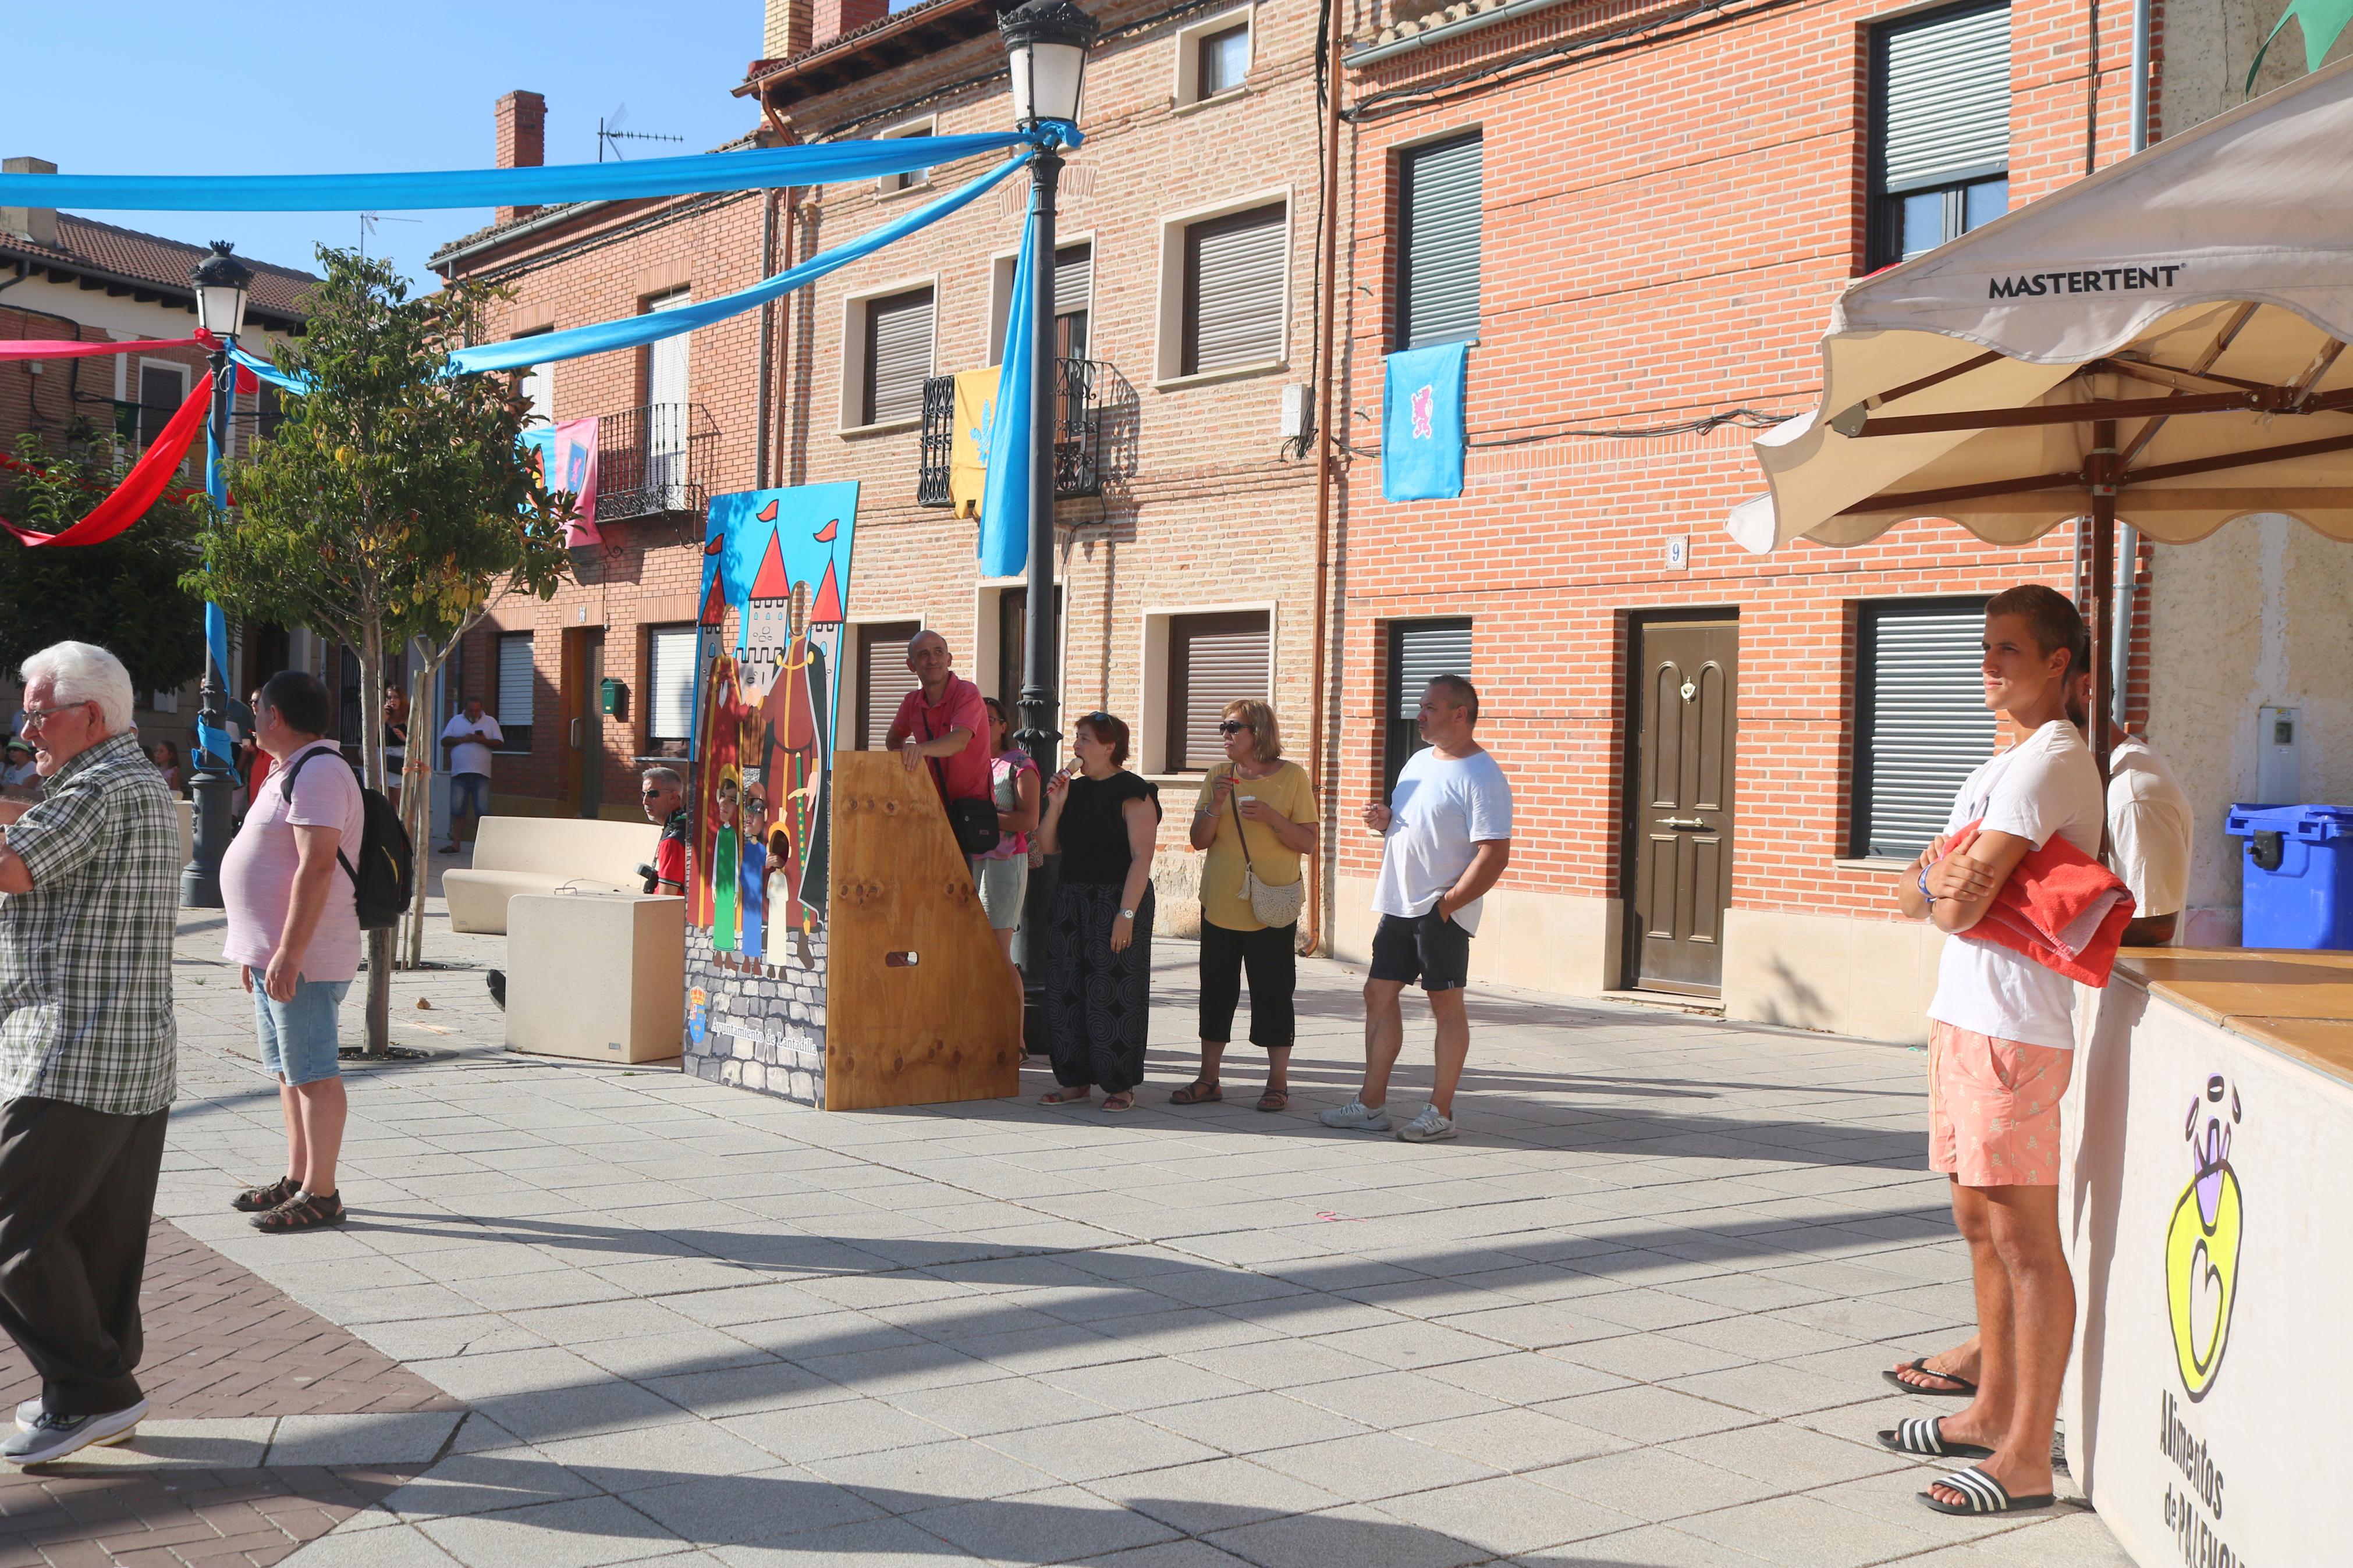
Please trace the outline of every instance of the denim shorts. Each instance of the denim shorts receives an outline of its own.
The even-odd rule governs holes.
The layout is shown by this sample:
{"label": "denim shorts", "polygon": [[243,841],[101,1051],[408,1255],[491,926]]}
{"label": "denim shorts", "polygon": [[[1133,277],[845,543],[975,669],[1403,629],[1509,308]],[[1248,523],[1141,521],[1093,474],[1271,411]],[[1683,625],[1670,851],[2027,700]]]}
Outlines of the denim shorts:
{"label": "denim shorts", "polygon": [[490,776],[481,773],[462,773],[450,775],[449,812],[452,816],[468,815],[479,816],[487,815],[490,803]]}
{"label": "denim shorts", "polygon": [[298,981],[294,997],[284,1003],[274,1002],[266,994],[260,970],[252,974],[259,1055],[265,1070],[292,1087],[339,1076],[338,1027],[339,1007],[353,982]]}

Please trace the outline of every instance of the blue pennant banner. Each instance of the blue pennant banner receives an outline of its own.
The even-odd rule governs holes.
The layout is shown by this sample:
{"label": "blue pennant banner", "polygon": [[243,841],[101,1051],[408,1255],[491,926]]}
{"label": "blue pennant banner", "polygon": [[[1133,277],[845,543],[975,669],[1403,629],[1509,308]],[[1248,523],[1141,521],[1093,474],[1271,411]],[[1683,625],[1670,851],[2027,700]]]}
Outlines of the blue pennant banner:
{"label": "blue pennant banner", "polygon": [[1034,458],[1033,421],[1035,356],[1033,297],[1037,267],[1035,216],[1026,221],[1014,278],[1006,330],[995,416],[990,426],[978,542],[982,575],[997,579],[1020,575],[1027,570]]}

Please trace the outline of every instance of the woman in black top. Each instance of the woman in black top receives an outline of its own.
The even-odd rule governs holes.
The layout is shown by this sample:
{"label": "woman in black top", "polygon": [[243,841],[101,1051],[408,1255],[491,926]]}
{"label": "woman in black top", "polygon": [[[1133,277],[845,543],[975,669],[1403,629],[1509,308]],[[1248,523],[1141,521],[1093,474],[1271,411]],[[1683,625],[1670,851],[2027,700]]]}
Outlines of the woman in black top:
{"label": "woman in black top", "polygon": [[1128,753],[1129,727],[1107,713],[1095,712],[1077,721],[1073,742],[1077,776],[1063,769],[1050,778],[1039,833],[1043,851],[1062,857],[1045,930],[1045,1008],[1050,1062],[1060,1088],[1039,1102],[1058,1106],[1086,1101],[1096,1084],[1106,1090],[1105,1111],[1129,1110],[1145,1067],[1153,900],[1149,878],[1160,813],[1156,786],[1123,768]]}

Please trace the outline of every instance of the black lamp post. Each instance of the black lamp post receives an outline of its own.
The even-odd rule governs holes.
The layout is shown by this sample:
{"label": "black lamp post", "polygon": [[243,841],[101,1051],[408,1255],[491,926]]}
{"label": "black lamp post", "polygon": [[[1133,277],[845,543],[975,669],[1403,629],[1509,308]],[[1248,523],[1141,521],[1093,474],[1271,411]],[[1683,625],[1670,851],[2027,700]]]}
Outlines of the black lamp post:
{"label": "black lamp post", "polygon": [[[226,448],[235,373],[227,349],[241,332],[252,270],[234,257],[229,243],[215,241],[210,254],[192,270],[200,325],[223,343],[209,355],[213,380],[209,415],[206,489],[217,505],[224,499],[217,464]],[[190,786],[195,809],[193,858],[182,873],[181,898],[184,908],[221,908],[219,868],[230,835],[230,796],[234,786],[227,759],[217,757],[200,742]],[[200,702],[200,730],[220,731],[226,727],[222,687],[227,672],[216,668],[208,634]]]}

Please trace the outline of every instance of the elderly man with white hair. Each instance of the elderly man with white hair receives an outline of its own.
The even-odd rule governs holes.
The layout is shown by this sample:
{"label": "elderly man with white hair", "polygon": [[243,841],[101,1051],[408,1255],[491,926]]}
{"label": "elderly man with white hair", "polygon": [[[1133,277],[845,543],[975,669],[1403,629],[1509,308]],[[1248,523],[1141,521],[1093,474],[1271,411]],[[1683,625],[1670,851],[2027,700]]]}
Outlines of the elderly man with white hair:
{"label": "elderly man with white hair", "polygon": [[19,1467],[51,1462],[89,1446],[127,1438],[149,1408],[133,1373],[142,1352],[139,1293],[176,1064],[172,967],[180,855],[175,805],[132,730],[133,688],[122,663],[95,645],[65,641],[25,661],[24,733],[33,741],[43,795],[38,804],[0,803],[0,1321],[43,1380],[41,1396],[16,1408],[16,1429],[0,1446],[0,1458]]}

